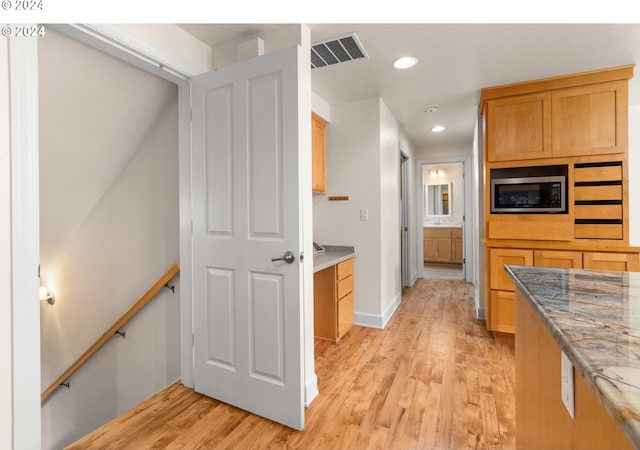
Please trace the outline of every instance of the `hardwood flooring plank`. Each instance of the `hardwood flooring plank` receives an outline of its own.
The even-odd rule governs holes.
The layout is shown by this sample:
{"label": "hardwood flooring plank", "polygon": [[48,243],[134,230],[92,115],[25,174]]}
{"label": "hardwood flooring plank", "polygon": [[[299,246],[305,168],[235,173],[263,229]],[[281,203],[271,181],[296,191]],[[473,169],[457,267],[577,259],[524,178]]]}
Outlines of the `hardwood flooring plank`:
{"label": "hardwood flooring plank", "polygon": [[423,279],[417,281],[414,287],[404,290],[401,304],[384,331],[354,326],[338,343],[315,340],[316,370],[320,394],[307,409],[305,429],[299,432],[204,396],[176,383],[68,447],[72,449],[96,449],[145,450],[154,448],[188,450],[224,448],[243,449],[421,449],[510,449],[515,447],[515,409],[513,396],[515,380],[513,340],[501,336],[497,338],[487,331],[484,322],[475,318],[474,287],[464,281]]}

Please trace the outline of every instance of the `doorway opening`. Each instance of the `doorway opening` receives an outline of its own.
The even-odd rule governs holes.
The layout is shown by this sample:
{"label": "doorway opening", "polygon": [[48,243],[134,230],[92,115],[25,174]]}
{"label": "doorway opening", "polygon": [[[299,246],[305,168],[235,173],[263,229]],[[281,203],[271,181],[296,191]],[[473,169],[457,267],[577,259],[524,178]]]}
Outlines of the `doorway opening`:
{"label": "doorway opening", "polygon": [[460,162],[433,164],[422,165],[422,172],[424,199],[423,255],[424,271],[425,278],[449,279],[464,279],[464,242],[463,238],[464,218],[464,164]]}
{"label": "doorway opening", "polygon": [[465,169],[471,165],[468,157],[443,157],[420,160],[417,166],[418,194],[420,200],[418,206],[421,238],[418,245],[419,267],[423,278],[434,279],[456,279],[470,281],[470,274],[473,273],[472,262],[473,237],[467,225],[472,214],[471,205],[466,201],[470,197],[471,181],[465,175]]}

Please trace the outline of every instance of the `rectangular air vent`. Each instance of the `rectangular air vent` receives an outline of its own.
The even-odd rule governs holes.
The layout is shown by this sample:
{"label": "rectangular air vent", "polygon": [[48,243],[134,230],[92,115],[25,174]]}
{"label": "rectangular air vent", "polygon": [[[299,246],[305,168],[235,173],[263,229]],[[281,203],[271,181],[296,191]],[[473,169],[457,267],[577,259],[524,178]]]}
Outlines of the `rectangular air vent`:
{"label": "rectangular air vent", "polygon": [[364,49],[354,33],[350,33],[342,36],[332,38],[312,44],[311,55],[311,62],[312,69],[368,57]]}

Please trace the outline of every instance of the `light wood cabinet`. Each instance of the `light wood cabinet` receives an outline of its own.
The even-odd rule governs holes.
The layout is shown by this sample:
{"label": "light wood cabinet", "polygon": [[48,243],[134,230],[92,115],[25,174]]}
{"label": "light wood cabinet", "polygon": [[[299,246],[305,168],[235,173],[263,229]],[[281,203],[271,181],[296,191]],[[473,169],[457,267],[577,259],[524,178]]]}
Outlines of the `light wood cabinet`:
{"label": "light wood cabinet", "polygon": [[581,156],[585,154],[599,154],[622,153],[627,152],[627,114],[628,104],[627,81],[625,80],[553,91],[551,112],[552,120],[552,153],[554,157],[569,156]]}
{"label": "light wood cabinet", "polygon": [[606,270],[625,271],[640,271],[639,254],[635,253],[620,253],[598,252],[584,252],[583,257],[583,267],[586,269]]}
{"label": "light wood cabinet", "polygon": [[551,95],[547,93],[536,93],[538,94],[525,95],[487,101],[486,122],[486,139],[488,161],[499,161],[520,160],[551,157]]}
{"label": "light wood cabinet", "polygon": [[463,264],[464,252],[462,232],[462,228],[457,228],[452,230],[452,263]]}
{"label": "light wood cabinet", "polygon": [[352,258],[314,273],[314,331],[315,337],[337,342],[354,324],[354,259]]}
{"label": "light wood cabinet", "polygon": [[544,326],[520,291],[516,292],[515,323],[518,329],[515,339],[516,362],[515,373],[515,404],[517,424],[516,431],[516,448],[531,449],[569,448],[584,449],[629,449],[633,448],[614,420],[605,409],[577,370],[573,371],[574,389],[575,420],[570,417],[562,401],[561,386],[561,348]]}
{"label": "light wood cabinet", "polygon": [[524,265],[529,266],[533,265],[533,251],[521,249],[491,249],[490,254],[490,272],[489,277],[490,293],[488,299],[489,304],[485,306],[487,317],[487,326],[489,330],[508,333],[515,333],[514,305],[514,297],[515,285],[504,269],[504,265]]}
{"label": "light wood cabinet", "polygon": [[632,271],[640,271],[640,257],[639,253],[619,252],[599,252],[566,250],[532,249],[492,248],[489,254],[489,289],[488,302],[485,306],[487,318],[487,328],[490,330],[511,333],[515,333],[514,305],[513,307],[515,285],[504,269],[504,265],[528,265],[561,268],[579,268],[601,270]]}
{"label": "light wood cabinet", "polygon": [[628,80],[633,76],[633,65],[616,68],[553,78],[482,89],[481,107],[485,120],[485,148],[488,162],[513,161],[621,153],[627,153]]}
{"label": "light wood cabinet", "polygon": [[326,193],[326,122],[321,118],[315,114],[312,114],[312,191],[316,193]]}
{"label": "light wood cabinet", "polygon": [[537,266],[553,267],[558,268],[583,268],[583,257],[582,252],[572,251],[542,250],[536,250],[534,253],[534,265]]}
{"label": "light wood cabinet", "polygon": [[[639,250],[628,246],[629,233],[628,152],[628,82],[633,76],[634,64],[611,68],[486,88],[482,89],[480,107],[484,122],[484,189],[485,282],[483,297],[487,329],[502,331],[515,329],[512,298],[515,286],[504,270],[504,264],[628,271],[639,271]],[[540,166],[567,165],[567,212],[563,214],[497,214],[491,212],[490,183],[492,170]]]}
{"label": "light wood cabinet", "polygon": [[425,263],[429,262],[446,263],[462,263],[462,228],[445,228],[423,227],[423,258]]}

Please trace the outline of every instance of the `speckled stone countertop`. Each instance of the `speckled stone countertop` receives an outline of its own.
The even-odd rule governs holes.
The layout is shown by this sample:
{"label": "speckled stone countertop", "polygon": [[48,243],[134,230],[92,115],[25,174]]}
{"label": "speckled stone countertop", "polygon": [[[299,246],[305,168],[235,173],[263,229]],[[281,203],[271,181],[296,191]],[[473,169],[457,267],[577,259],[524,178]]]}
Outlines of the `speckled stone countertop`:
{"label": "speckled stone countertop", "polygon": [[325,248],[325,253],[316,254],[313,258],[314,273],[329,267],[356,256],[355,251],[353,246],[328,246],[328,245],[323,247]]}
{"label": "speckled stone countertop", "polygon": [[634,446],[640,449],[640,273],[520,266],[506,266],[506,270],[527,299],[547,329],[572,362],[574,366]]}

